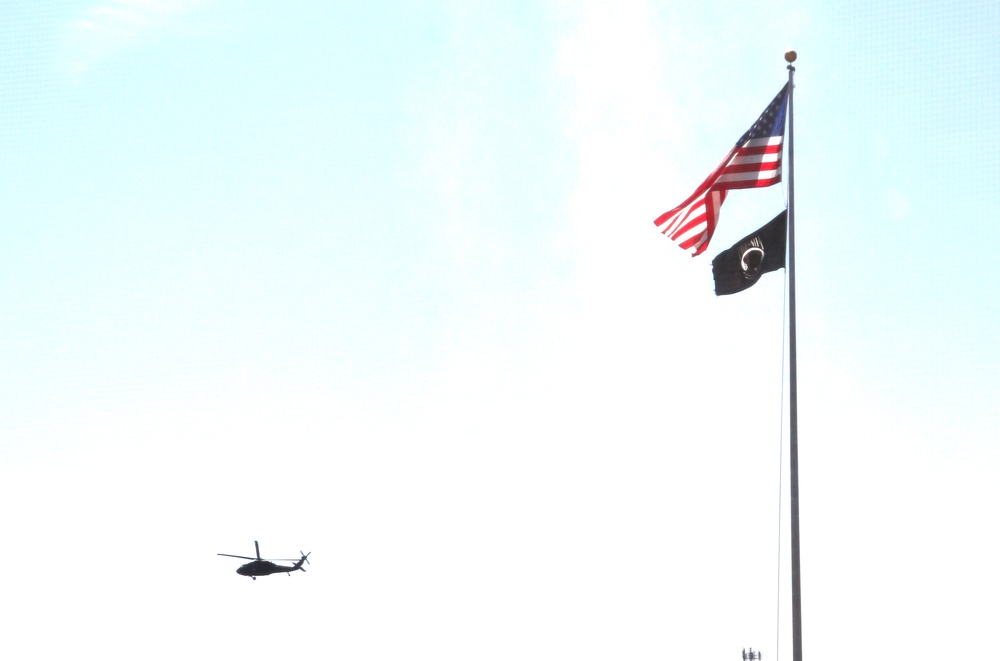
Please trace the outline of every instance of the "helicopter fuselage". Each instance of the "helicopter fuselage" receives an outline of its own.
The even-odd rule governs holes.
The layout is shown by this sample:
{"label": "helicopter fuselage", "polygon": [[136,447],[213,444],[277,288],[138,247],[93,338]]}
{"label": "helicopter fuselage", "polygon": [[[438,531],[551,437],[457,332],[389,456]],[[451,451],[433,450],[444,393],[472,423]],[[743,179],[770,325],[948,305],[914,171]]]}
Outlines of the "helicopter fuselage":
{"label": "helicopter fuselage", "polygon": [[282,566],[266,560],[255,560],[239,567],[236,571],[240,575],[253,577],[260,576],[264,576],[277,573],[289,573],[292,571],[300,570],[301,561],[295,566]]}

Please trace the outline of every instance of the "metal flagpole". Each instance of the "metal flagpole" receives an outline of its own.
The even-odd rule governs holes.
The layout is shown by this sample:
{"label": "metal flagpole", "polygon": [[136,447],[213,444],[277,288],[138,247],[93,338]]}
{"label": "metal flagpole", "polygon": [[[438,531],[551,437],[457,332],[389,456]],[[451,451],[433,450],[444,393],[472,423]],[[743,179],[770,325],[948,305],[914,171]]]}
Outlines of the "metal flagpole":
{"label": "metal flagpole", "polygon": [[793,92],[794,88],[793,79],[795,68],[792,63],[796,60],[796,51],[789,51],[785,54],[789,76],[787,101],[788,107],[788,200],[787,221],[789,308],[789,414],[790,436],[789,440],[791,528],[792,631],[793,661],[802,661],[799,523],[797,426],[797,391],[795,285],[794,220],[794,193]]}

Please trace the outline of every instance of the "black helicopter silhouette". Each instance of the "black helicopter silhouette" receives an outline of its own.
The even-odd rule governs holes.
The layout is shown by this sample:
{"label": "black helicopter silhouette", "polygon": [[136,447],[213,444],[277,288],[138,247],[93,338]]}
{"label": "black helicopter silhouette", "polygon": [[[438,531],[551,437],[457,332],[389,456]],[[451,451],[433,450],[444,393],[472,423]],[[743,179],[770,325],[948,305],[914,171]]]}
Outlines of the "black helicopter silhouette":
{"label": "black helicopter silhouette", "polygon": [[287,573],[290,577],[290,572],[298,570],[305,572],[303,563],[308,563],[308,557],[311,553],[302,553],[300,550],[301,558],[296,561],[295,559],[279,559],[276,561],[282,561],[295,562],[295,565],[290,567],[275,564],[272,560],[261,559],[260,555],[258,542],[255,539],[256,558],[230,554],[217,554],[221,556],[240,558],[253,561],[243,565],[236,570],[236,573],[245,576],[249,576],[255,581],[258,576],[264,576],[276,573]]}

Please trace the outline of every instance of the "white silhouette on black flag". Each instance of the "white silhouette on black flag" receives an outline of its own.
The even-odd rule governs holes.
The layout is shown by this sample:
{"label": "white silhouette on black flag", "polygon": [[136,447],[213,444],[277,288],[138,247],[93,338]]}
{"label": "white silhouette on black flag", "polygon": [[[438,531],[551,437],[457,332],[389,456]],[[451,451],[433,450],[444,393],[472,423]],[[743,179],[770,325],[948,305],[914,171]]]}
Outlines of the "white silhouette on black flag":
{"label": "white silhouette on black flag", "polygon": [[785,264],[787,221],[787,211],[782,211],[775,218],[753,233],[745,237],[728,249],[716,256],[712,264],[716,295],[727,295],[740,292],[755,284],[762,274],[784,268]]}

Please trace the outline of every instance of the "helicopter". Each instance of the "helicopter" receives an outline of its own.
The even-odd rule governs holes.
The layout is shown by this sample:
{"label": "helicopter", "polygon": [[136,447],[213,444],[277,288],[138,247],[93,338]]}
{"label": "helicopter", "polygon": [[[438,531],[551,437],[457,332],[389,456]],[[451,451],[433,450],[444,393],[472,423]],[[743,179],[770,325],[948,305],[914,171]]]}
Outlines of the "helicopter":
{"label": "helicopter", "polygon": [[298,570],[305,572],[303,563],[308,563],[308,557],[311,553],[302,553],[300,550],[301,557],[297,561],[294,559],[280,559],[276,561],[282,561],[295,562],[294,566],[289,567],[275,564],[275,561],[268,560],[260,558],[259,544],[255,539],[256,558],[230,554],[216,554],[222,556],[240,558],[253,561],[240,566],[235,572],[244,576],[250,576],[254,581],[259,576],[264,576],[276,573],[280,573],[284,572],[290,576],[290,572]]}

